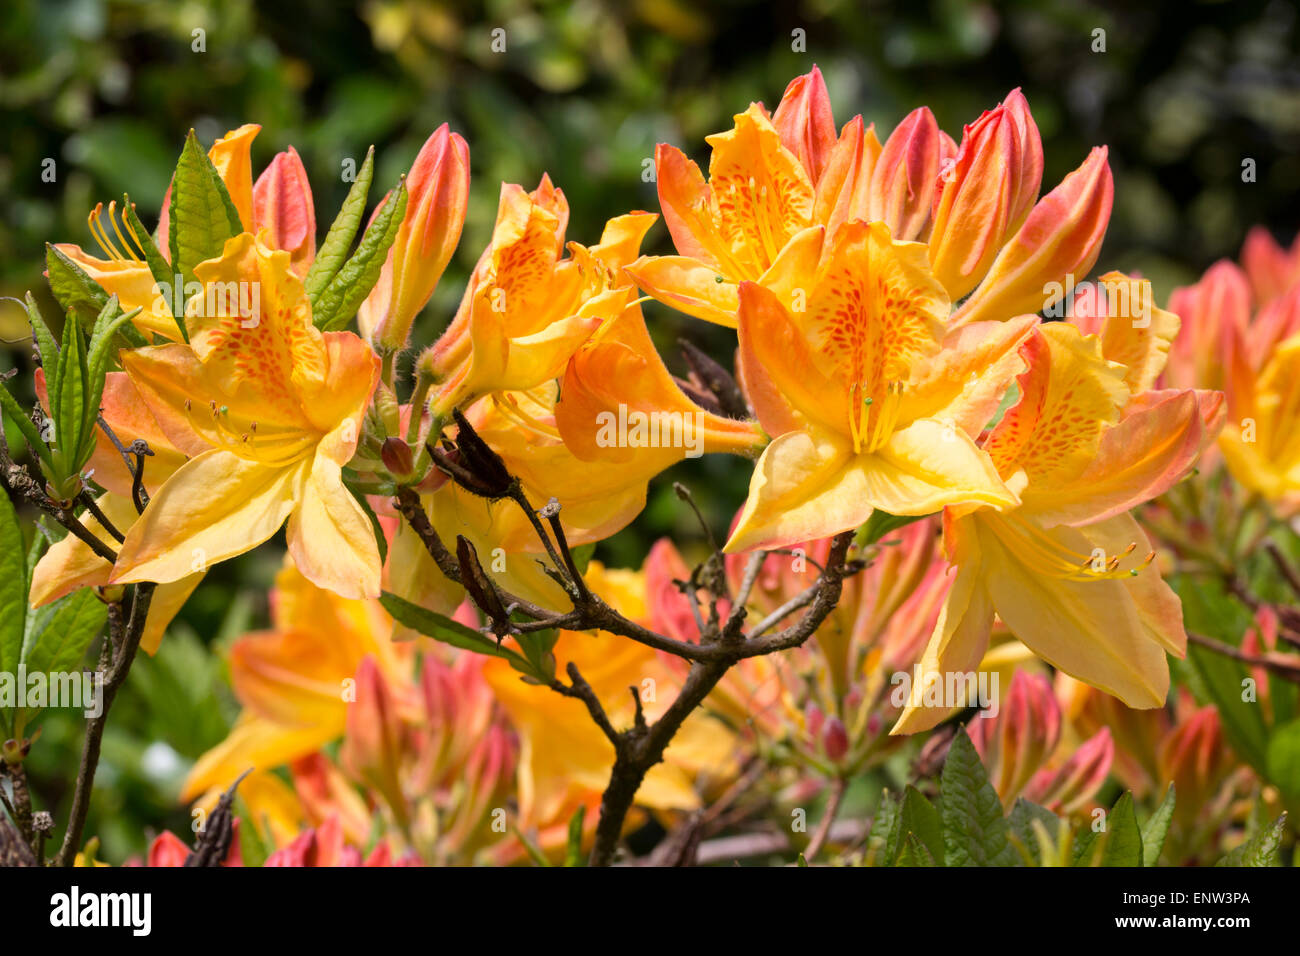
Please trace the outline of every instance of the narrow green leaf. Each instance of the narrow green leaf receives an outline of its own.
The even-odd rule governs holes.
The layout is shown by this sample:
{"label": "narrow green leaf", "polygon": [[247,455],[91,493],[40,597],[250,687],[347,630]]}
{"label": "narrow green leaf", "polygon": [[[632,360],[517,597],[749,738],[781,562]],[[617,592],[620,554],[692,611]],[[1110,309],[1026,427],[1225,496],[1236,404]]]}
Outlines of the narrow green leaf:
{"label": "narrow green leaf", "polygon": [[95,447],[96,430],[110,357],[111,345],[119,329],[140,312],[139,308],[123,313],[114,295],[97,318],[87,350],[87,394],[81,439],[81,447],[78,452],[79,466],[88,461]]}
{"label": "narrow green leaf", "polygon": [[32,421],[9,391],[6,385],[0,379],[0,409],[19,429],[28,443],[46,465],[50,462],[50,452]]}
{"label": "narrow green leaf", "polygon": [[341,268],[313,304],[313,321],[323,332],[343,329],[377,281],[388,251],[395,239],[406,208],[408,194],[404,180],[389,197],[367,229],[356,251]]}
{"label": "narrow green leaf", "polygon": [[[13,505],[8,495],[0,492],[0,673],[14,674],[21,659],[23,637],[27,607],[27,571],[22,531]],[[0,713],[0,721],[7,735],[12,733],[8,713]]]}
{"label": "narrow green leaf", "polygon": [[49,377],[57,367],[59,348],[48,325],[45,320],[33,295],[29,291],[26,295],[26,309],[33,332],[42,366],[47,372],[47,387],[53,387],[49,381]]}
{"label": "narrow green leaf", "polygon": [[243,231],[239,215],[224,184],[192,129],[187,137],[173,177],[169,214],[169,242],[171,262],[174,270],[180,274],[185,284],[194,280],[193,267],[202,261],[220,256],[226,240]]}
{"label": "narrow green leaf", "polygon": [[381,603],[391,616],[400,623],[430,637],[458,648],[506,660],[523,673],[534,673],[531,665],[524,657],[490,638],[448,617],[428,610],[404,599],[393,593],[384,591],[380,598]]}
{"label": "narrow green leaf", "polygon": [[538,845],[520,830],[512,824],[512,830],[527,854],[536,866],[549,868],[551,865]]}
{"label": "narrow green leaf", "polygon": [[375,149],[371,146],[352,186],[314,259],[303,284],[315,310],[318,298],[342,267],[346,260],[364,215],[366,202],[373,175]]}
{"label": "narrow green leaf", "polygon": [[565,863],[565,867],[579,867],[585,865],[581,849],[586,810],[586,805],[580,805],[569,820]]}
{"label": "narrow green leaf", "polygon": [[1142,865],[1146,867],[1156,866],[1166,838],[1175,806],[1175,786],[1171,783],[1162,802],[1142,828],[1142,842],[1143,846]]}
{"label": "narrow green leaf", "polygon": [[1284,836],[1286,816],[1284,812],[1273,824],[1262,828],[1250,839],[1224,856],[1214,865],[1226,867],[1281,867],[1281,848]]}
{"label": "narrow green leaf", "polygon": [[1008,838],[1008,825],[1003,816],[1001,804],[978,755],[965,730],[960,728],[953,740],[941,774],[940,791],[946,852],[945,864],[949,866],[1013,866],[1018,857]]}
{"label": "narrow green leaf", "polygon": [[57,387],[49,392],[50,409],[55,425],[54,440],[57,452],[62,458],[64,473],[57,477],[70,477],[80,469],[76,458],[81,442],[81,436],[84,425],[87,390],[85,345],[79,325],[71,313],[64,326],[58,364]]}
{"label": "narrow green leaf", "polygon": [[242,798],[236,795],[235,806],[240,823],[239,831],[240,854],[244,867],[261,867],[269,856],[273,848],[263,839],[258,827],[254,823],[254,817]]}

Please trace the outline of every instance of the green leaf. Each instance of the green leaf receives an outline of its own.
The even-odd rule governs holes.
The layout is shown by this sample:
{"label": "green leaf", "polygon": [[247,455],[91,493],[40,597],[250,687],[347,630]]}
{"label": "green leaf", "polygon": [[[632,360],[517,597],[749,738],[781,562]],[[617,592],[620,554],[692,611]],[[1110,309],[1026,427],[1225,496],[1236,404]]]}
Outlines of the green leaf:
{"label": "green leaf", "polygon": [[71,314],[64,326],[55,385],[49,392],[50,409],[55,425],[55,460],[57,477],[61,479],[72,477],[78,473],[80,464],[76,456],[80,449],[86,411],[87,385],[87,366],[84,341],[80,327]]}
{"label": "green leaf", "polygon": [[1146,867],[1156,866],[1166,838],[1175,806],[1175,786],[1171,783],[1163,800],[1141,830],[1143,847],[1142,865]]}
{"label": "green leaf", "polygon": [[1138,822],[1131,792],[1125,791],[1110,812],[1100,865],[1104,867],[1142,867],[1144,858],[1144,841]]}
{"label": "green leaf", "polygon": [[1105,829],[1099,832],[1088,825],[1076,835],[1072,857],[1072,865],[1085,867],[1098,866],[1106,867],[1127,866],[1134,867],[1142,865],[1144,850],[1142,833],[1138,826],[1131,793],[1126,791],[1103,817]]}
{"label": "green leaf", "polygon": [[876,811],[868,838],[867,850],[874,866],[891,866],[898,853],[900,839],[901,803],[886,790],[882,794],[880,803]]}
{"label": "green leaf", "polygon": [[1217,862],[1215,866],[1234,867],[1278,867],[1282,865],[1280,852],[1284,834],[1286,816],[1284,812],[1273,824],[1262,828],[1250,839],[1230,852]]}
{"label": "green leaf", "polygon": [[538,845],[516,826],[512,824],[511,828],[535,866],[550,868],[551,865]]}
{"label": "green leaf", "polygon": [[19,429],[27,442],[44,463],[49,464],[51,459],[49,450],[32,421],[9,391],[2,381],[0,381],[0,409]]}
{"label": "green leaf", "polygon": [[65,312],[72,312],[89,321],[102,310],[109,297],[107,292],[76,263],[53,245],[46,244],[46,261],[48,280],[52,293]]}
{"label": "green leaf", "polygon": [[873,511],[867,521],[862,525],[857,534],[857,543],[859,547],[865,547],[877,542],[890,533],[921,519],[927,516],[897,516],[877,509]]}
{"label": "green leaf", "polygon": [[377,281],[388,251],[395,239],[403,218],[408,197],[404,179],[385,203],[367,229],[356,251],[341,268],[313,304],[313,321],[323,332],[343,329]]}
{"label": "green leaf", "polygon": [[34,625],[27,634],[22,653],[22,662],[29,673],[69,671],[79,667],[87,647],[100,632],[107,619],[107,608],[91,588],[79,588],[67,596],[33,611]]}
{"label": "green leaf", "polygon": [[933,867],[937,865],[936,859],[927,846],[925,846],[915,833],[907,833],[903,843],[903,850],[896,865],[900,867]]}
{"label": "green leaf", "polygon": [[50,386],[49,377],[57,367],[59,348],[48,325],[45,320],[33,295],[29,291],[26,295],[26,308],[42,366],[47,372],[47,386]]}
{"label": "green leaf", "polygon": [[327,287],[343,265],[351,248],[365,211],[365,205],[373,175],[374,159],[373,145],[368,151],[365,159],[336,218],[330,228],[308,271],[304,285],[313,306],[314,315],[319,294]]}
{"label": "green leaf", "polygon": [[[430,637],[457,648],[507,660],[512,666],[524,673],[534,674],[532,666],[524,657],[490,638],[448,617],[426,609],[404,599],[393,593],[384,591],[380,598],[381,603],[391,616],[400,623]],[[540,679],[541,675],[533,674]]]}
{"label": "green leaf", "polygon": [[946,866],[1013,866],[1018,857],[1008,838],[1008,828],[997,793],[989,782],[981,761],[964,728],[960,728],[954,738],[943,768],[940,785]]}
{"label": "green leaf", "polygon": [[261,867],[269,856],[273,848],[263,839],[258,827],[254,825],[253,816],[247,805],[239,795],[235,795],[235,810],[240,821],[239,832],[240,854],[244,867]]}
{"label": "green leaf", "polygon": [[173,269],[181,274],[183,283],[194,281],[193,267],[199,263],[221,255],[226,240],[242,232],[242,225],[237,211],[224,184],[206,152],[200,145],[194,132],[190,129],[173,177],[169,210],[169,249]]}
{"label": "green leaf", "polygon": [[95,432],[101,405],[110,356],[110,347],[119,329],[140,312],[139,307],[126,313],[121,310],[114,295],[96,320],[87,350],[87,371],[85,411],[77,459],[79,467],[88,461],[94,450],[96,438]]}
{"label": "green leaf", "polygon": [[[171,267],[140,220],[128,196],[123,195],[123,218],[138,241],[146,263],[156,284],[166,290],[174,290],[174,273]],[[183,341],[189,343],[188,333],[184,319],[183,303],[178,304],[171,301],[169,296],[168,302]]]}
{"label": "green leaf", "polygon": [[1237,662],[1198,645],[1189,645],[1187,658],[1201,679],[1207,693],[1219,712],[1227,738],[1237,754],[1263,775],[1267,776],[1267,746],[1268,734],[1260,705],[1242,700],[1243,681],[1249,676],[1243,666]]}
{"label": "green leaf", "polygon": [[565,862],[565,867],[579,867],[584,865],[581,849],[586,810],[586,805],[580,805],[569,820]]}
{"label": "green leaf", "polygon": [[[32,623],[26,630],[21,662],[27,673],[64,674],[78,670],[87,648],[103,628],[107,618],[107,609],[90,588],[81,588],[68,595],[35,611],[29,618]],[[15,730],[21,734],[21,729],[40,708],[20,708]]]}
{"label": "green leaf", "polygon": [[[8,495],[0,492],[0,673],[15,674],[21,658],[24,628],[27,609],[27,574],[23,536],[14,507]],[[0,720],[8,737],[12,732],[8,713],[0,712]]]}
{"label": "green leaf", "polygon": [[914,787],[909,785],[905,792],[901,808],[900,829],[902,833],[916,838],[924,845],[933,860],[943,860],[945,856],[945,848],[942,816],[930,801]]}
{"label": "green leaf", "polygon": [[1273,728],[1266,752],[1267,778],[1282,791],[1284,798],[1290,801],[1300,799],[1300,720],[1294,720],[1284,725]]}
{"label": "green leaf", "polygon": [[1033,825],[1035,820],[1041,822],[1048,834],[1055,838],[1059,831],[1060,821],[1056,814],[1045,808],[1022,797],[1017,800],[1008,816],[1009,835],[1014,836],[1020,845],[1019,855],[1022,851],[1030,856],[1026,862],[1038,867],[1042,865],[1042,848]]}

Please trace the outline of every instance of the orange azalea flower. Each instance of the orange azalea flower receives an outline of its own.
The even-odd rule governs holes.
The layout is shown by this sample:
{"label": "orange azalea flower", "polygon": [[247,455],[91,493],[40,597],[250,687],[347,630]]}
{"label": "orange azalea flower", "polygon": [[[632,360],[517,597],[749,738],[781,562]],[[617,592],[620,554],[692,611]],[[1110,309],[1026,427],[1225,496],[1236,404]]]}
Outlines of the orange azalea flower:
{"label": "orange azalea flower", "polygon": [[641,239],[657,217],[637,212],[610,220],[599,244],[588,249],[570,243],[571,258],[561,258],[569,210],[564,195],[545,178],[536,190],[527,194],[520,186],[504,184],[493,240],[476,267],[458,312],[443,336],[418,360],[417,370],[439,386],[429,408],[438,421],[492,392],[530,390],[559,376],[573,352],[605,318],[622,312],[635,298],[634,289],[619,277],[619,269],[636,254]]}
{"label": "orange azalea flower", "polygon": [[[261,126],[247,123],[213,143],[208,155],[225,184],[246,232],[267,231],[265,241],[270,247],[290,252],[292,270],[303,278],[315,255],[315,218],[312,196],[303,165],[293,147],[277,155],[254,184],[252,179],[250,147]],[[131,321],[142,331],[176,341],[181,336],[167,296],[158,294],[155,280],[144,258],[141,238],[135,235],[124,218],[120,227],[115,216],[115,203],[108,204],[108,222],[117,241],[104,229],[102,203],[90,215],[91,231],[107,259],[96,258],[73,244],[59,244],[55,247],[69,257],[109,294],[116,294],[125,312],[138,307],[142,311]],[[156,240],[163,258],[169,258],[168,229],[169,188],[164,197]]]}
{"label": "orange azalea flower", "polygon": [[885,222],[894,239],[928,242],[932,270],[952,303],[971,293],[954,318],[957,323],[1006,318],[1041,309],[1061,297],[1043,291],[1069,274],[1085,275],[1095,261],[1110,213],[1111,179],[1104,148],[1097,150],[1053,191],[1037,202],[1043,162],[1040,138],[1026,102],[1018,90],[966,129],[960,147],[941,131],[928,108],[916,109],[901,122],[882,147],[874,131],[855,116],[837,137],[821,72],[815,69],[792,82],[774,116],[757,103],[735,118],[734,130],[707,138],[713,150],[708,179],[677,149],[662,143],[655,154],[661,207],[679,256],[639,258],[627,271],[647,293],[697,318],[736,327],[740,282],[772,285],[788,259],[805,257],[809,228],[824,227],[829,251],[840,228],[857,220]]}
{"label": "orange azalea flower", "polygon": [[[123,366],[168,438],[193,457],[161,486],[121,547],[112,582],[173,581],[213,563],[244,553],[271,537],[288,518],[288,547],[304,576],[347,597],[374,596],[379,593],[380,561],[369,519],[342,482],[341,469],[356,448],[361,420],[378,379],[379,361],[361,339],[349,332],[320,333],[312,324],[310,303],[286,252],[270,249],[263,240],[244,233],[227,241],[223,256],[196,266],[198,280],[219,290],[225,307],[190,316],[191,342],[123,352]],[[259,311],[254,315],[231,289],[258,288]]]}
{"label": "orange azalea flower", "polygon": [[739,370],[762,425],[776,438],[762,454],[754,473],[746,506],[726,548],[731,551],[778,546],[828,536],[860,525],[876,508],[897,515],[924,515],[951,504],[973,501],[1003,507],[1017,502],[972,438],[992,415],[1018,363],[1013,350],[1037,320],[1030,315],[1008,322],[979,322],[949,333],[946,325],[950,304],[945,291],[931,273],[924,245],[894,240],[884,223],[852,222],[843,227],[802,290],[791,279],[789,300],[754,282],[741,283]]}
{"label": "orange azalea flower", "polygon": [[1300,510],[1300,442],[1295,439],[1300,400],[1296,384],[1300,369],[1300,277],[1291,254],[1284,253],[1266,232],[1253,230],[1242,253],[1245,270],[1226,260],[1213,265],[1196,285],[1173,291],[1169,307],[1182,316],[1186,332],[1174,341],[1167,377],[1173,385],[1221,388],[1227,396],[1227,420],[1218,443],[1229,472],[1245,488],[1263,497],[1285,516]]}
{"label": "orange azalea flower", "polygon": [[272,629],[243,636],[231,648],[229,662],[234,692],[244,708],[227,738],[199,759],[182,786],[181,799],[214,798],[247,770],[266,771],[298,760],[343,735],[349,717],[348,684],[354,680],[363,659],[373,658],[383,671],[395,676],[402,674],[409,663],[412,646],[390,642],[391,620],[377,601],[347,600],[312,584],[287,556],[271,595]]}
{"label": "orange azalea flower", "polygon": [[1162,704],[1170,682],[1165,653],[1186,653],[1180,602],[1153,567],[1149,542],[1128,509],[1163,492],[1187,475],[1222,423],[1220,393],[1152,390],[1179,322],[1176,316],[1152,307],[1150,285],[1113,273],[1104,278],[1108,295],[1076,320],[1099,333],[1085,336],[1075,324],[1051,323],[1036,332],[1021,348],[1029,368],[1019,378],[1020,398],[983,442],[1004,481],[1018,492],[1020,504],[1001,513],[968,505],[945,510],[945,548],[958,573],[921,665],[923,673],[894,732],[909,733],[933,727],[947,712],[946,707],[928,707],[921,701],[929,682],[975,669],[985,652],[995,612],[1019,640],[1055,667],[1121,698],[1131,706],[1151,708]]}

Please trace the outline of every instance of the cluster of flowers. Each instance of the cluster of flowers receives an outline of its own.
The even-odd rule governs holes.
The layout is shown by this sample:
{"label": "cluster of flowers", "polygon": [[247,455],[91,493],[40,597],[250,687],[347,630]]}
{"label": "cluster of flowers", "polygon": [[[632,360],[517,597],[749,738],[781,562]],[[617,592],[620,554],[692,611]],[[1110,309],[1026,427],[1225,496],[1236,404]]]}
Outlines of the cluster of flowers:
{"label": "cluster of flowers", "polygon": [[[747,499],[732,523],[724,572],[738,592],[748,551],[769,551],[747,599],[751,620],[777,616],[814,580],[835,536],[883,514],[903,519],[805,647],[734,666],[647,778],[637,803],[651,814],[693,809],[724,791],[751,761],[801,770],[786,798],[885,762],[907,734],[931,729],[973,701],[931,698],[935,683],[954,673],[1004,674],[994,716],[973,720],[972,737],[1006,806],[1023,795],[1062,813],[1085,813],[1109,776],[1144,794],[1178,784],[1177,857],[1195,860],[1248,786],[1211,709],[1181,697],[1170,715],[1168,657],[1187,653],[1181,605],[1134,510],[1154,500],[1215,461],[1283,516],[1299,504],[1300,256],[1252,234],[1243,269],[1223,263],[1160,309],[1146,280],[1113,272],[1087,285],[1111,212],[1112,180],[1103,146],[1042,197],[1043,148],[1027,103],[1018,90],[951,139],[921,107],[883,139],[858,116],[837,129],[818,70],[792,81],[774,113],[756,102],[714,137],[708,176],[672,145],[655,155],[660,208],[677,255],[643,256],[639,247],[659,216],[637,211],[610,220],[595,246],[566,241],[568,202],[546,177],[535,190],[503,185],[495,227],[446,332],[415,357],[411,393],[400,396],[395,361],[459,242],[469,187],[468,147],[444,126],[427,141],[405,181],[375,211],[370,228],[387,224],[392,245],[362,299],[334,229],[318,250],[311,188],[292,147],[253,180],[250,125],[227,134],[207,153],[239,221],[217,254],[191,267],[200,290],[182,311],[157,289],[157,260],[185,252],[165,217],[152,242],[98,207],[90,219],[104,258],[67,244],[56,251],[120,303],[146,344],[123,350],[103,389],[102,417],[121,443],[148,442],[141,512],[129,460],[101,429],[89,461],[101,513],[125,534],[120,544],[91,512],[84,527],[118,552],[111,564],[74,535],[51,547],[35,569],[30,602],[44,605],[78,588],[157,582],[143,646],[150,651],[209,566],[260,546],[287,524],[288,555],[273,596],[274,627],[236,642],[229,665],[243,713],[227,739],[195,765],[181,797],[210,803],[241,774],[244,820],[286,865],[365,863],[508,861],[562,847],[575,810],[597,808],[614,752],[581,703],[521,680],[508,664],[406,633],[377,601],[382,590],[476,628],[480,618],[393,506],[393,488],[416,489],[426,519],[444,540],[467,539],[510,593],[562,610],[566,595],[536,560],[541,548],[524,511],[450,479],[434,453],[459,413],[536,502],[554,498],[570,545],[598,543],[628,525],[645,506],[648,481],[689,454],[690,441],[630,447],[600,433],[609,416],[678,415],[704,452],[756,458]],[[562,631],[553,645],[558,663],[576,662],[616,724],[663,710],[687,676],[683,660],[609,634]],[[587,566],[586,583],[625,616],[684,642],[701,639],[685,559],[663,540],[636,571]],[[740,407],[668,372],[645,326],[642,295],[736,332]],[[184,845],[168,834],[149,853],[153,865],[181,859]],[[1277,641],[1266,617],[1255,641]],[[917,675],[898,695],[896,674]]]}

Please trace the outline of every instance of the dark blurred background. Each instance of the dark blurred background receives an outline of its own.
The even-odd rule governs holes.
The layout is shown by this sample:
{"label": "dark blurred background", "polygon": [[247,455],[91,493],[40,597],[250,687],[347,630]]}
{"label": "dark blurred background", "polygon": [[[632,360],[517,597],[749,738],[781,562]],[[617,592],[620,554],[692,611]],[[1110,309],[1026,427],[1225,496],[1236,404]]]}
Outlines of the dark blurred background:
{"label": "dark blurred background", "polygon": [[[447,120],[470,143],[473,177],[470,216],[459,253],[417,329],[417,343],[431,342],[456,306],[465,276],[489,236],[501,180],[533,185],[546,170],[573,206],[569,238],[594,243],[605,219],[633,208],[658,209],[656,194],[641,172],[657,141],[670,141],[706,165],[705,135],[721,130],[754,99],[774,107],[789,79],[818,63],[827,78],[838,124],[860,112],[884,134],[913,106],[928,104],[952,136],[1015,87],[1023,87],[1042,132],[1046,155],[1045,191],[1083,159],[1090,145],[1108,143],[1116,181],[1114,216],[1099,267],[1141,271],[1154,280],[1160,298],[1220,257],[1236,255],[1247,228],[1260,222],[1288,242],[1300,222],[1300,61],[1296,3],[1279,1],[1129,3],[809,0],[771,5],[734,0],[437,3],[394,0],[330,3],[236,0],[6,0],[0,24],[0,229],[0,296],[40,287],[44,241],[90,242],[85,216],[94,203],[129,193],[151,226],[187,129],[194,127],[205,143],[247,120],[264,125],[254,149],[255,175],[277,150],[294,143],[308,164],[322,233],[347,190],[340,170],[375,143],[380,159],[376,192],[395,181],[433,128]],[[173,826],[185,827],[172,802],[175,782],[195,755],[221,737],[233,709],[216,660],[203,649],[265,619],[264,589],[276,556],[261,553],[221,567],[194,598],[159,656],[137,667],[111,726],[92,832],[103,832],[110,860],[143,846],[143,823],[171,810]],[[638,523],[600,548],[609,562],[636,565],[650,539],[666,533],[698,542],[699,533],[671,492],[671,480],[659,480]],[[714,459],[682,465],[667,476],[691,483],[720,535],[743,496],[748,469]],[[646,314],[673,368],[682,368],[670,347],[683,334],[726,359],[735,336],[651,304]],[[34,769],[56,801],[79,723],[51,713]],[[25,321],[17,304],[0,302],[0,369],[27,363]],[[661,225],[649,236],[648,251],[670,251]],[[491,50],[496,28],[504,29],[505,53]],[[1254,160],[1254,182],[1243,182],[1243,161]],[[54,182],[41,179],[53,159]]]}

